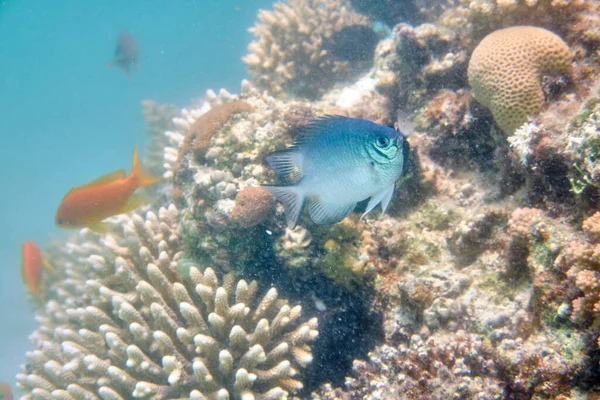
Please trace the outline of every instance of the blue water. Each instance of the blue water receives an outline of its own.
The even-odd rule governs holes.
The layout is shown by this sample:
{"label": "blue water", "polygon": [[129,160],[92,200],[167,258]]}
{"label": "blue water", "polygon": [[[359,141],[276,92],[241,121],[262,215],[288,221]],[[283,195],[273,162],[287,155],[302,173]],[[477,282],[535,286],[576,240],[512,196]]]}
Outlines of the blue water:
{"label": "blue water", "polygon": [[[245,69],[241,59],[252,36],[246,30],[254,24],[258,8],[269,8],[272,0],[236,0],[160,1],[156,0],[84,2],[80,0],[53,2],[46,0],[0,1],[0,338],[0,380],[12,383],[29,346],[28,335],[36,327],[20,276],[20,244],[26,240],[34,240],[42,247],[50,233],[59,233],[53,223],[54,213],[62,197],[71,186],[78,185],[119,168],[130,168],[132,150],[135,143],[143,145],[144,126],[140,103],[144,98],[183,106],[192,98],[201,97],[208,88],[224,88],[238,93],[241,79],[245,77]],[[140,43],[140,62],[129,78],[119,70],[105,66],[111,58],[120,29],[128,30]]]}

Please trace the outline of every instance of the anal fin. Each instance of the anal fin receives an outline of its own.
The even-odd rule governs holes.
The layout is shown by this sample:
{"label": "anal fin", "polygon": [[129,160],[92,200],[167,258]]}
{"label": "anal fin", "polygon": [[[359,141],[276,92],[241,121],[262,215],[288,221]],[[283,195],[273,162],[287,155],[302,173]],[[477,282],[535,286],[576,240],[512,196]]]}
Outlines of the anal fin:
{"label": "anal fin", "polygon": [[44,259],[42,259],[42,265],[47,269],[52,272],[56,272],[55,271],[53,267],[48,260]]}
{"label": "anal fin", "polygon": [[295,228],[300,216],[304,202],[304,197],[300,189],[296,186],[284,186],[280,187],[274,186],[263,186],[261,187],[270,192],[277,200],[283,203],[285,211],[287,225],[291,229]]}
{"label": "anal fin", "polygon": [[353,210],[357,203],[345,204],[324,203],[315,197],[308,200],[308,208],[311,219],[317,224],[333,224],[342,220]]}
{"label": "anal fin", "polygon": [[140,206],[146,204],[150,202],[150,198],[146,196],[137,194],[133,194],[129,199],[125,205],[119,210],[119,214],[127,213],[136,209]]}
{"label": "anal fin", "polygon": [[86,226],[93,231],[100,234],[105,234],[111,231],[112,231],[112,225],[108,223],[104,222],[95,222],[93,223],[87,224]]}

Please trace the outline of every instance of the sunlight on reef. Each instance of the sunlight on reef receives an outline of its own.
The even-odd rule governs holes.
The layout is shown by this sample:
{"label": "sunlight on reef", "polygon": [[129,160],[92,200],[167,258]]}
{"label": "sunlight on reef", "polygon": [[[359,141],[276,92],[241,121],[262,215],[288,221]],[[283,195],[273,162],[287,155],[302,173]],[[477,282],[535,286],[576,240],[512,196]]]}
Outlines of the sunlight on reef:
{"label": "sunlight on reef", "polygon": [[[157,201],[143,211],[114,218],[114,231],[102,237],[87,230],[50,244],[46,251],[57,271],[46,283],[46,306],[35,309],[40,326],[31,337],[37,349],[29,353],[17,382],[29,398],[166,398],[459,399],[579,399],[599,390],[600,276],[599,244],[600,166],[600,72],[597,50],[600,46],[600,3],[591,1],[509,0],[405,0],[416,15],[407,16],[385,1],[370,0],[361,15],[348,0],[293,0],[260,12],[245,62],[253,80],[241,82],[239,94],[213,90],[180,110],[145,102],[151,165],[165,176]],[[384,216],[377,210],[360,219],[364,203],[337,225],[315,225],[305,213],[294,230],[287,228],[283,208],[257,187],[277,183],[264,157],[291,144],[312,120],[329,113],[400,126],[410,146],[409,165]],[[375,26],[368,16],[384,14],[389,29],[376,46],[372,63],[334,59],[324,43],[338,31],[352,25]],[[508,27],[555,44],[557,57],[548,62],[538,47],[505,36]],[[490,37],[502,41],[504,48],[485,45]],[[193,150],[200,131],[202,148]]]}

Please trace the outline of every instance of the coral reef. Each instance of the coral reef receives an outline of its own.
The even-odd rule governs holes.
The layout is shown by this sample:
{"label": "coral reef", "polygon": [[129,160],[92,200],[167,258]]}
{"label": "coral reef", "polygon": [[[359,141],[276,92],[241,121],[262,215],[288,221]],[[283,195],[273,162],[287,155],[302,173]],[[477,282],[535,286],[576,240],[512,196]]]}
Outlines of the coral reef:
{"label": "coral reef", "polygon": [[[407,3],[418,11],[408,19],[392,10],[402,2],[365,1],[356,7],[372,17],[380,6],[389,11],[391,36],[379,41],[366,17],[352,10],[350,0],[292,0],[260,13],[246,62],[254,81],[242,81],[240,94],[208,91],[203,99],[177,112],[146,102],[155,160],[174,189],[158,195],[156,204],[177,204],[114,218],[113,231],[102,237],[86,229],[46,249],[57,272],[47,276],[47,304],[36,311],[40,327],[32,336],[35,346],[17,380],[28,398],[279,398],[350,399],[354,398],[505,399],[582,398],[599,389],[599,241],[600,172],[598,165],[598,53],[600,42],[600,3],[577,0],[451,0],[415,0]],[[385,216],[376,211],[360,219],[363,203],[338,225],[316,226],[306,217],[293,231],[285,226],[283,208],[258,187],[277,179],[263,161],[268,153],[286,148],[311,120],[325,114],[340,114],[400,127],[410,145],[409,164]],[[544,66],[524,53],[512,70],[515,83],[535,75],[535,86],[520,85],[538,96],[537,107],[508,121],[512,126],[502,134],[493,125],[503,123],[491,105],[491,114],[473,96],[486,105],[473,80],[487,81],[500,63],[471,78],[467,63],[485,65],[476,46],[493,31],[532,24],[560,36],[561,74],[570,66],[569,81],[553,74],[539,81]],[[365,35],[369,43],[352,49],[347,51],[353,35]],[[298,306],[288,306],[279,296],[301,304],[304,323]],[[514,55],[509,53],[493,52],[490,60]]]}
{"label": "coral reef", "polygon": [[[506,187],[504,193],[514,193],[524,179],[514,179],[515,170],[503,161],[507,149],[498,150],[495,163],[484,162],[494,155],[494,148],[504,146],[502,138],[496,138],[489,112],[475,101],[471,101],[467,80],[469,56],[484,37],[492,32],[516,25],[534,25],[552,32],[561,37],[570,49],[569,59],[572,68],[567,78],[553,74],[549,75],[540,83],[543,90],[543,108],[547,109],[558,100],[572,101],[575,93],[580,94],[599,71],[595,49],[600,45],[598,34],[600,5],[596,2],[572,1],[534,1],[458,0],[451,3],[434,2],[437,7],[429,7],[430,12],[425,12],[427,0],[416,2],[424,21],[399,23],[393,29],[392,39],[380,42],[380,49],[387,48],[377,53],[373,74],[377,81],[376,86],[390,101],[388,107],[402,119],[411,116],[418,132],[434,132],[427,144],[436,161],[467,168],[503,164]],[[495,67],[488,69],[490,73],[499,69]]]}
{"label": "coral reef", "polygon": [[557,265],[561,270],[565,271],[567,276],[574,282],[576,287],[581,291],[582,295],[574,299],[572,303],[572,312],[571,316],[574,321],[579,323],[583,323],[587,321],[593,321],[597,329],[600,329],[600,266],[598,236],[597,236],[600,220],[600,213],[596,213],[583,222],[582,226],[588,240],[584,241],[580,240],[570,242],[561,253],[557,261]]}
{"label": "coral reef", "polygon": [[189,152],[193,151],[196,157],[203,157],[210,146],[210,140],[213,134],[222,127],[225,123],[232,115],[243,112],[252,112],[252,106],[242,101],[234,101],[232,102],[219,105],[212,108],[200,117],[190,126],[189,131],[182,144],[176,163],[179,165]]}
{"label": "coral reef", "polygon": [[596,161],[599,111],[598,103],[598,84],[589,90],[585,90],[582,96],[569,96],[562,100],[551,105],[536,118],[524,124],[508,140],[512,149],[511,156],[527,180],[527,186],[531,189],[528,194],[533,204],[558,210],[570,210],[571,217],[580,218],[589,214],[589,210],[593,210],[598,203],[600,182],[598,178]]}
{"label": "coral reef", "polygon": [[420,18],[414,1],[410,0],[350,0],[350,2],[355,9],[360,13],[364,14],[375,20],[385,22],[388,26],[392,27],[401,22],[404,22],[408,20],[413,21]]}
{"label": "coral reef", "polygon": [[499,127],[506,135],[510,135],[527,120],[528,116],[537,116],[544,104],[545,96],[542,85],[546,75],[568,76],[571,63],[571,57],[568,46],[560,37],[545,29],[527,26],[518,26],[496,31],[485,37],[474,50],[469,61],[468,78],[475,98],[492,112]]}
{"label": "coral reef", "polygon": [[387,345],[380,346],[370,354],[371,362],[355,361],[353,367],[356,377],[350,377],[345,381],[346,391],[327,387],[319,398],[325,400],[345,398],[374,400],[391,398],[404,400],[421,398],[444,399],[454,398],[491,399],[502,399],[502,385],[497,378],[499,374],[498,368],[489,354],[490,346],[483,337],[460,332],[441,338],[424,340],[418,335],[413,335],[408,343],[394,347]]}
{"label": "coral reef", "polygon": [[[198,259],[227,271],[233,269],[243,270],[256,255],[252,243],[257,230],[249,229],[239,231],[239,227],[251,228],[265,221],[271,207],[271,199],[262,195],[256,187],[273,179],[272,172],[264,165],[264,157],[272,151],[285,148],[285,142],[290,143],[301,128],[316,116],[335,112],[352,116],[363,116],[380,107],[374,85],[363,83],[370,80],[366,78],[361,85],[328,93],[321,102],[311,103],[300,101],[282,102],[259,92],[248,83],[243,83],[241,99],[253,107],[253,112],[242,115],[235,115],[213,134],[211,145],[204,158],[184,158],[178,163],[177,156],[185,146],[184,134],[194,122],[209,110],[224,103],[235,101],[236,97],[224,92],[217,95],[210,91],[204,104],[199,109],[183,110],[180,118],[176,118],[177,131],[166,132],[172,144],[165,152],[165,163],[169,166],[166,177],[175,176],[175,193],[180,204],[187,209],[183,214],[184,231],[191,250]],[[266,226],[273,234],[275,255],[280,262],[294,270],[294,274],[310,276],[312,269],[298,268],[293,266],[312,267],[346,287],[353,287],[355,283],[371,275],[369,264],[360,253],[360,223],[336,225],[334,233],[329,227],[316,228],[312,235],[302,231],[287,232],[282,223],[283,210],[280,205],[276,210],[277,224],[267,220]],[[331,250],[342,243],[340,251]],[[323,254],[324,258],[315,258],[315,254]],[[313,259],[306,265],[302,260]],[[334,234],[338,239],[329,241]],[[378,119],[386,118],[379,114]]]}
{"label": "coral reef", "polygon": [[518,208],[508,216],[503,208],[488,207],[473,213],[472,206],[482,201],[476,195],[486,186],[467,187],[456,178],[446,177],[435,198],[419,206],[401,220],[396,218],[371,221],[372,245],[368,252],[377,268],[375,308],[383,308],[386,343],[371,352],[367,361],[354,361],[354,372],[342,388],[324,384],[318,398],[418,398],[425,396],[440,400],[458,392],[460,398],[521,398],[570,395],[572,378],[595,362],[585,356],[587,334],[570,324],[565,310],[574,294],[574,287],[554,263],[562,247],[576,235],[571,228],[549,217],[542,210]]}
{"label": "coral reef", "polygon": [[285,398],[303,387],[296,374],[312,360],[309,344],[318,335],[316,318],[301,323],[301,306],[287,306],[274,288],[258,298],[257,283],[237,280],[230,274],[220,279],[212,269],[201,270],[181,263],[181,245],[177,231],[179,219],[178,211],[173,205],[159,210],[158,215],[150,211],[145,215],[119,216],[120,223],[114,232],[101,239],[84,229],[81,238],[69,242],[70,249],[60,248],[50,251],[53,263],[61,266],[62,279],[50,284],[47,304],[38,314],[39,328],[31,337],[37,349],[27,354],[27,369],[17,377],[19,385],[28,394],[23,398],[102,398],[106,399],[149,398],[159,399],[178,398],[206,399],[232,397],[266,399]]}
{"label": "coral reef", "polygon": [[320,96],[336,82],[344,81],[369,66],[368,62],[360,61],[353,62],[338,59],[325,48],[334,33],[351,26],[368,26],[368,19],[354,11],[347,0],[291,0],[284,3],[279,1],[273,5],[273,11],[260,10],[258,17],[259,22],[249,31],[258,38],[248,46],[249,54],[243,58],[250,74],[259,86],[266,88],[274,95],[291,94],[314,99]]}
{"label": "coral reef", "polygon": [[397,98],[400,108],[416,109],[433,93],[444,88],[455,89],[465,86],[466,80],[465,72],[468,60],[467,51],[460,48],[460,36],[458,32],[444,27],[426,23],[413,27],[403,23],[394,26],[392,36],[395,50],[383,64],[391,64],[388,68],[396,73]]}
{"label": "coral reef", "polygon": [[163,162],[164,164],[164,149],[168,143],[168,141],[164,134],[165,131],[174,129],[173,119],[177,114],[177,108],[171,104],[160,105],[151,100],[144,100],[142,103],[142,112],[146,126],[146,134],[147,138],[145,147],[144,164],[153,175],[161,175],[164,171]]}

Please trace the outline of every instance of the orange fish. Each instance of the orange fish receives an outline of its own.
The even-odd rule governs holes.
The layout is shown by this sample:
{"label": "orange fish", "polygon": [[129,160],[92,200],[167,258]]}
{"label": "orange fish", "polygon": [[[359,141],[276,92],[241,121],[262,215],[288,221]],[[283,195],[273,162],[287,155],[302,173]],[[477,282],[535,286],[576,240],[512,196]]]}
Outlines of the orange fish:
{"label": "orange fish", "polygon": [[1,382],[0,385],[0,400],[12,400],[13,398],[11,390],[9,385],[5,382]]}
{"label": "orange fish", "polygon": [[30,292],[38,297],[43,304],[44,301],[41,292],[43,266],[50,270],[53,270],[51,266],[47,261],[43,259],[39,247],[32,241],[28,241],[22,244],[22,279],[27,285]]}
{"label": "orange fish", "polygon": [[99,178],[85,185],[73,188],[64,197],[57,211],[55,219],[56,225],[62,228],[78,228],[87,227],[98,233],[105,233],[111,230],[110,224],[102,222],[106,218],[131,211],[148,201],[148,199],[134,193],[138,188],[158,182],[161,178],[150,175],[140,163],[136,146],[133,153],[133,162],[131,174],[127,176],[125,170],[119,170]]}

